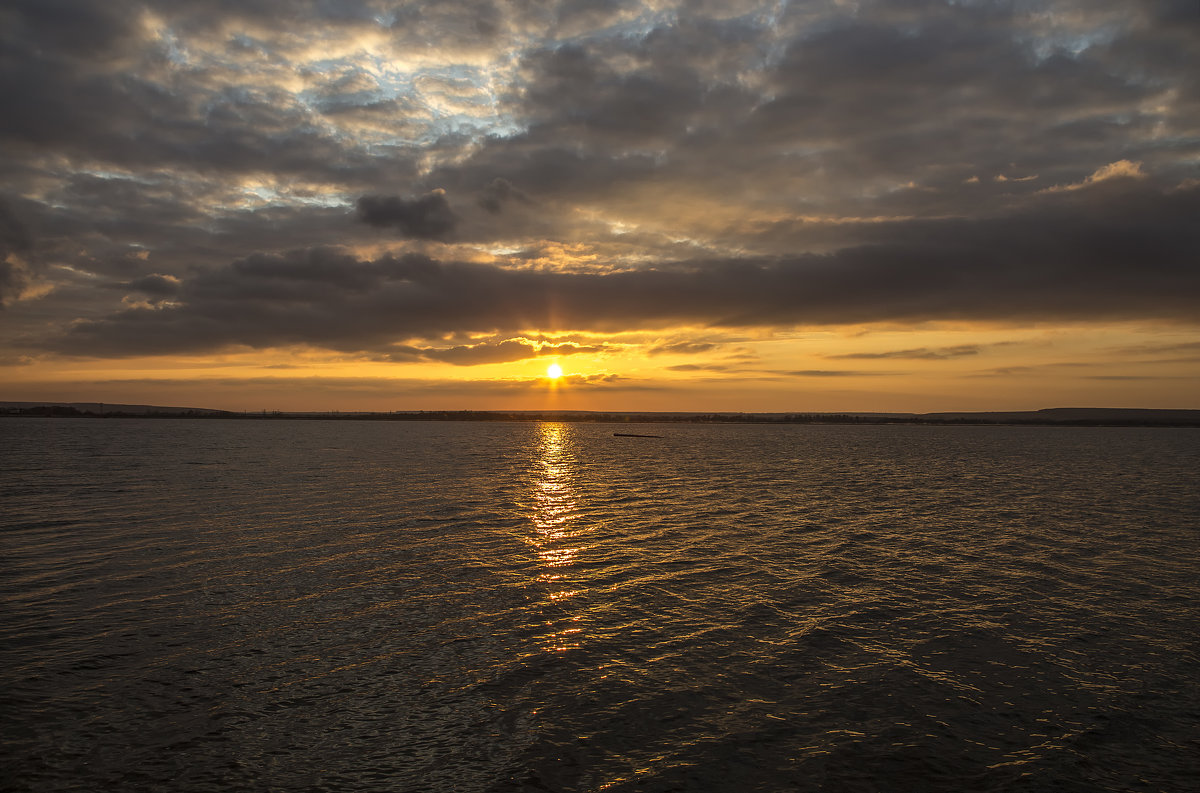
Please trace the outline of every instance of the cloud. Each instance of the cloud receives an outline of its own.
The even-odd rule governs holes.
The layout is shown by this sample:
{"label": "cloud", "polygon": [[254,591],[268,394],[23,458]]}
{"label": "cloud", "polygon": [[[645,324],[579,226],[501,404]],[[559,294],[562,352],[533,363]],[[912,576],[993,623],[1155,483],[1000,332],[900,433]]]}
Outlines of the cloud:
{"label": "cloud", "polygon": [[711,351],[722,345],[709,342],[693,342],[683,341],[655,345],[649,349],[648,354],[654,356],[665,354],[682,354],[686,355],[699,354]]}
{"label": "cloud", "polygon": [[919,348],[878,352],[867,352],[829,355],[823,357],[833,359],[910,359],[941,360],[978,355],[981,349],[981,345],[957,345],[952,347],[932,348]]}
{"label": "cloud", "polygon": [[1200,376],[1192,375],[1177,375],[1173,376],[1157,375],[1087,375],[1084,379],[1106,381],[1148,381],[1200,379]]}
{"label": "cloud", "polygon": [[24,266],[16,262],[0,261],[0,309],[22,298],[31,284],[31,280]]}
{"label": "cloud", "polygon": [[[0,206],[0,299],[9,305],[52,281],[56,287],[32,312],[6,311],[5,344],[101,356],[301,345],[414,361],[562,354],[534,332],[652,330],[666,338],[650,354],[702,355],[717,348],[675,327],[764,328],[939,320],[1026,322],[1125,319],[1199,322],[1194,134],[1200,115],[1196,16],[1191,2],[1050,2],[656,3],[586,0],[540,3],[305,2],[13,0],[0,27],[0,168],[6,195]],[[883,359],[970,356],[967,348],[916,348],[876,353]],[[123,307],[129,291],[152,300]]]}
{"label": "cloud", "polygon": [[18,219],[7,201],[0,198],[0,309],[21,299],[33,290],[34,279],[27,264],[15,255],[30,251],[33,245],[32,237],[25,223]]}
{"label": "cloud", "polygon": [[416,239],[447,240],[452,237],[459,220],[451,209],[443,190],[436,190],[415,199],[406,199],[396,196],[362,196],[357,203],[358,218],[363,222],[376,227],[395,227],[402,236]]}
{"label": "cloud", "polygon": [[1148,176],[1141,169],[1142,162],[1132,162],[1128,160],[1120,160],[1109,164],[1093,172],[1081,182],[1047,188],[1047,192],[1054,192],[1078,190],[1088,188],[1107,181],[1121,179],[1144,179]]}
{"label": "cloud", "polygon": [[174,276],[155,273],[140,277],[129,282],[126,286],[130,289],[158,298],[166,298],[178,293],[181,286],[181,280]]}
{"label": "cloud", "polygon": [[776,373],[794,377],[806,377],[829,378],[845,377],[878,376],[886,375],[891,373],[872,371],[844,370],[796,370],[792,371],[785,371]]}
{"label": "cloud", "polygon": [[610,346],[602,343],[585,345],[568,342],[555,344],[542,342],[538,347],[538,355],[542,356],[555,355],[591,354],[605,352],[610,350]]}
{"label": "cloud", "polygon": [[28,251],[32,246],[32,237],[27,225],[18,218],[7,201],[0,198],[0,260],[5,259],[10,253]]}
{"label": "cloud", "polygon": [[[1183,363],[1200,361],[1200,341],[1189,342],[1160,344],[1146,344],[1116,348],[1113,352],[1126,359],[1132,358],[1134,362],[1149,364],[1174,363]],[[1165,355],[1170,357],[1156,357]]]}
{"label": "cloud", "polygon": [[492,214],[499,214],[507,203],[516,201],[527,204],[531,203],[531,199],[505,179],[497,177],[482,191],[478,199],[478,204]]}
{"label": "cloud", "polygon": [[670,371],[686,372],[707,371],[725,371],[729,369],[729,366],[720,364],[682,364],[665,367]]}
{"label": "cloud", "polygon": [[525,339],[510,339],[498,342],[484,342],[473,345],[461,345],[448,348],[421,348],[412,350],[426,359],[446,362],[461,366],[469,366],[522,360],[542,356],[567,356],[575,354],[600,352],[606,349],[604,345],[582,345],[566,342],[558,344],[532,342]]}
{"label": "cloud", "polygon": [[[313,249],[280,255],[258,254],[182,280],[172,306],[158,310],[126,309],[101,318],[80,321],[50,346],[61,351],[103,355],[204,350],[231,345],[258,347],[304,344],[341,350],[378,350],[405,338],[438,338],[448,333],[593,332],[664,328],[679,324],[736,327],[806,326],[928,320],[1155,319],[1196,322],[1200,314],[1200,273],[1194,265],[1200,248],[1200,230],[1187,220],[1200,215],[1200,188],[1167,192],[1145,190],[1058,202],[990,221],[923,221],[894,225],[872,242],[818,255],[683,260],[651,267],[599,273],[509,269],[498,265],[436,260],[416,254],[360,259],[335,249]],[[913,356],[971,354],[967,348],[903,353]]]}
{"label": "cloud", "polygon": [[468,366],[481,364],[507,362],[535,357],[538,353],[534,346],[522,341],[511,340],[493,344],[482,344],[441,349],[425,349],[421,351],[426,358],[450,363],[461,366]]}

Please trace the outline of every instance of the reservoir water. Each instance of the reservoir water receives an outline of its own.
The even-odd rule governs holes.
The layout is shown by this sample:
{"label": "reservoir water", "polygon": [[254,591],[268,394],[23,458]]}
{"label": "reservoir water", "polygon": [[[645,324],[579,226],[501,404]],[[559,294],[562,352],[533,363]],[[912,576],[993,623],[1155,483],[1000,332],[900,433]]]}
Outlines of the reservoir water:
{"label": "reservoir water", "polygon": [[622,426],[597,424],[303,421],[9,419],[0,425],[0,790],[26,791],[1195,791],[1200,778],[1200,429],[873,426],[636,425],[663,438],[613,437]]}

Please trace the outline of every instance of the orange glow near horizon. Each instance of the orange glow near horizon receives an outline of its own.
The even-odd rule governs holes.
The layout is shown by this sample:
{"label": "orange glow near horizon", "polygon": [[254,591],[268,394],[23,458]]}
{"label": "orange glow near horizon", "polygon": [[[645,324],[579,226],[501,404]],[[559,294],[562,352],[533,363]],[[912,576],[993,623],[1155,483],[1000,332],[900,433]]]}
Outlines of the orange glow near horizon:
{"label": "orange glow near horizon", "polygon": [[[858,327],[764,333],[683,327],[650,332],[501,335],[450,348],[453,353],[477,355],[478,363],[432,351],[425,359],[390,360],[305,347],[231,351],[207,356],[150,356],[109,359],[35,357],[0,363],[1,401],[98,402],[257,411],[525,410],[823,412],[928,412],[946,410],[1017,410],[1059,406],[1195,408],[1200,366],[1187,327],[1130,323],[1123,326],[1012,327],[961,324],[907,328]],[[547,356],[538,353],[546,337],[557,347],[575,345],[579,350]],[[519,360],[495,360],[494,349],[521,351],[515,340],[528,349]]]}

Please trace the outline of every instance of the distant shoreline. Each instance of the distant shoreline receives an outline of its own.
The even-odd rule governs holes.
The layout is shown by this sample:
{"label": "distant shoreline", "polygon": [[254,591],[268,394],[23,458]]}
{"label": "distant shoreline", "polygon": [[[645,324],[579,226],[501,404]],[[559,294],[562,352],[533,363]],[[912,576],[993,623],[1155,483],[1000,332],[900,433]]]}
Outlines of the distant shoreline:
{"label": "distant shoreline", "polygon": [[905,414],[901,413],[832,413],[788,412],[784,413],[682,412],[678,413],[589,411],[485,411],[469,410],[447,411],[341,412],[297,412],[275,411],[239,412],[197,408],[183,408],[93,403],[0,403],[0,418],[20,418],[159,419],[401,421],[548,422],[625,424],[667,423],[690,424],[789,424],[887,425],[892,424],[927,425],[1093,426],[1157,427],[1200,427],[1200,410],[1092,408],[1056,408],[1033,411]]}

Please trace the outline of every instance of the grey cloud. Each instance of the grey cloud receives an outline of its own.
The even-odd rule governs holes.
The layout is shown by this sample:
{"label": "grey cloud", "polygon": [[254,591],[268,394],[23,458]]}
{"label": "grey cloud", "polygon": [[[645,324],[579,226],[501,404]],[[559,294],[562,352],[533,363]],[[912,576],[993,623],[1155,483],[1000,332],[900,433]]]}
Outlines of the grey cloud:
{"label": "grey cloud", "polygon": [[1026,375],[1037,371],[1042,367],[1024,366],[1011,366],[1009,367],[999,367],[975,373],[972,377],[1002,377]]}
{"label": "grey cloud", "polygon": [[[141,22],[144,4],[116,0],[99,4],[85,0],[23,1],[8,5],[2,34],[7,57],[0,61],[0,98],[6,111],[0,118],[0,138],[22,153],[54,152],[85,161],[109,163],[135,169],[159,167],[206,172],[272,171],[321,179],[347,179],[371,185],[379,177],[409,178],[411,171],[403,157],[373,158],[321,127],[312,113],[285,92],[264,87],[246,88],[260,78],[249,63],[229,62],[225,77],[201,65],[175,63],[169,46],[149,35]],[[173,29],[186,30],[190,20],[207,17],[210,23],[220,18],[210,3],[145,3]],[[324,16],[313,6],[303,9],[264,2],[268,15],[314,26]]]}
{"label": "grey cloud", "polygon": [[436,3],[411,2],[396,4],[392,10],[394,17],[391,27],[397,31],[415,30],[426,35],[426,40],[441,40],[446,43],[457,44],[481,43],[492,39],[503,27],[505,21],[497,4],[489,2]]}
{"label": "grey cloud", "polygon": [[1087,375],[1084,379],[1106,381],[1147,381],[1168,380],[1191,379],[1200,379],[1194,376],[1167,376],[1145,375]]}
{"label": "grey cloud", "polygon": [[[821,156],[838,169],[861,167],[880,172],[903,173],[940,160],[953,162],[966,155],[974,161],[1001,140],[1005,157],[1014,151],[1037,156],[1033,167],[1052,166],[1053,158],[1042,159],[1040,137],[1069,109],[1071,119],[1085,118],[1089,111],[1108,118],[1113,106],[1131,106],[1158,93],[1159,87],[1122,76],[1090,52],[1074,55],[1055,53],[1041,59],[1015,36],[996,5],[941,5],[904,26],[858,20],[792,42],[775,72],[776,96],[756,111],[749,127],[757,137],[827,148],[836,141],[836,149]],[[940,118],[944,122],[931,129],[928,119]]]}
{"label": "grey cloud", "polygon": [[17,218],[6,200],[0,199],[0,309],[20,298],[32,283],[27,266],[20,262],[7,258],[14,253],[24,253],[33,247],[32,236],[24,222]]}
{"label": "grey cloud", "polygon": [[524,93],[524,108],[529,117],[555,135],[574,130],[610,143],[636,143],[640,145],[669,140],[685,129],[691,115],[698,110],[704,87],[694,74],[685,73],[670,75],[653,71],[620,73],[582,47],[568,45],[531,54],[526,58],[525,68],[532,78]]}
{"label": "grey cloud", "polygon": [[[841,15],[782,34],[740,18],[707,21],[685,13],[639,38],[619,41],[598,38],[530,53],[524,61],[523,83],[511,106],[528,127],[523,134],[487,140],[470,158],[434,171],[437,182],[463,191],[498,175],[546,200],[582,201],[619,208],[642,188],[681,195],[701,194],[731,203],[748,201],[808,215],[810,195],[819,211],[834,215],[986,214],[1009,208],[1015,195],[1026,195],[1047,184],[1077,181],[1105,163],[1128,157],[1143,158],[1153,170],[1178,173],[1185,128],[1173,143],[1162,140],[1158,100],[1165,88],[1192,80],[1180,68],[1191,52],[1176,45],[1172,63],[1145,64],[1099,44],[1076,51],[1046,43],[1035,35],[1037,18],[1013,4],[950,3],[873,4],[857,16]],[[1040,184],[991,181],[1004,172],[1043,175]],[[987,186],[962,184],[972,175],[981,175]],[[919,181],[908,191],[889,181]],[[738,247],[740,228],[725,242]],[[757,74],[763,81],[732,79]]]}
{"label": "grey cloud", "polygon": [[477,201],[480,206],[492,214],[499,214],[506,204],[512,201],[516,201],[526,204],[532,203],[529,197],[505,179],[498,177],[491,181],[482,191]]}
{"label": "grey cloud", "polygon": [[557,344],[547,343],[540,346],[537,353],[542,356],[555,355],[562,356],[578,354],[588,354],[604,352],[609,349],[607,344],[591,344],[585,345],[567,342]]}
{"label": "grey cloud", "polygon": [[809,377],[826,378],[849,377],[872,376],[881,376],[894,373],[867,371],[843,370],[795,370],[776,373],[794,377]]}
{"label": "grey cloud", "polygon": [[8,202],[0,197],[0,261],[11,252],[20,252],[28,250],[33,244],[32,236],[26,224],[15,215]]}
{"label": "grey cloud", "polygon": [[727,371],[730,367],[726,365],[716,364],[681,364],[665,367],[670,371],[690,372],[701,371]]}
{"label": "grey cloud", "polygon": [[534,346],[521,341],[511,340],[493,344],[482,344],[441,349],[426,349],[422,351],[427,358],[462,366],[507,362],[536,357],[537,351]]}
{"label": "grey cloud", "polygon": [[[15,0],[4,7],[0,67],[0,175],[33,211],[37,247],[0,207],[0,242],[30,264],[4,272],[8,300],[51,262],[73,265],[151,296],[167,294],[150,273],[181,278],[171,306],[112,314],[113,290],[57,290],[40,307],[61,299],[62,319],[88,317],[57,346],[116,355],[125,349],[207,349],[224,344],[306,343],[379,353],[398,338],[558,327],[609,329],[663,327],[676,321],[724,326],[919,319],[1151,318],[1196,321],[1197,191],[1167,189],[1193,177],[1200,92],[1196,8],[1191,0],[988,3],[905,2],[793,3],[768,14],[766,4],[686,3],[652,18],[644,4],[590,0],[551,3],[198,0],[190,3]],[[323,37],[368,34],[420,58],[482,64],[510,45],[522,68],[510,85],[494,73],[497,128],[422,136],[429,109],[412,96],[392,96],[354,63],[300,75],[312,91],[272,88],[268,73]],[[485,243],[536,251],[544,244],[578,242],[597,253],[593,273],[526,272],[400,256],[425,242]],[[1145,185],[1102,183],[1063,196],[1038,196],[1045,187],[1078,183],[1121,158],[1144,162]],[[214,49],[214,61],[188,60],[141,25],[145,7],[180,37]],[[365,261],[325,245],[377,244],[390,233],[407,241],[394,256]],[[618,236],[607,221],[646,226]],[[1000,175],[1040,175],[1036,182],[996,181]],[[454,207],[434,186],[468,197]],[[359,224],[347,220],[347,207],[359,196]],[[447,72],[443,83],[465,86],[463,74]]]}
{"label": "grey cloud", "polygon": [[130,281],[126,286],[130,289],[155,297],[164,298],[177,294],[180,288],[180,282],[177,278],[160,274],[151,274]]}
{"label": "grey cloud", "polygon": [[1151,0],[1148,4],[1150,12],[1157,23],[1166,26],[1182,26],[1194,35],[1200,35],[1200,10],[1192,0]]}
{"label": "grey cloud", "polygon": [[6,4],[6,19],[10,40],[30,42],[39,51],[66,52],[77,58],[111,57],[119,50],[121,43],[131,38],[136,27],[136,4],[122,0],[99,3],[65,0],[12,0]]}
{"label": "grey cloud", "polygon": [[715,343],[703,342],[685,342],[678,342],[659,344],[654,346],[649,349],[648,354],[654,356],[665,354],[699,354],[707,352],[717,348],[721,345]]}
{"label": "grey cloud", "polygon": [[525,340],[510,339],[498,342],[483,342],[471,345],[458,345],[451,347],[428,347],[394,346],[388,348],[381,356],[384,360],[397,361],[415,361],[426,360],[439,361],[459,366],[472,366],[525,360],[541,356],[551,355],[562,356],[580,353],[601,351],[603,347],[583,347],[568,343],[557,345],[546,345],[539,347]]}
{"label": "grey cloud", "polygon": [[0,309],[20,298],[24,293],[30,284],[30,279],[25,267],[8,261],[0,260]]}
{"label": "grey cloud", "polygon": [[[526,53],[524,84],[509,87],[503,110],[527,129],[521,134],[479,139],[476,154],[437,168],[427,182],[475,192],[480,184],[518,185],[541,198],[618,204],[642,186],[717,192],[735,203],[775,179],[824,174],[855,180],[902,174],[924,167],[994,169],[1012,157],[1013,142],[1031,166],[1055,164],[1088,174],[1118,141],[1149,139],[1156,119],[1117,110],[1141,106],[1149,93],[1179,80],[1177,65],[1139,60],[1166,25],[1156,23],[1119,46],[1037,60],[1019,38],[1021,15],[981,5],[907,4],[905,15],[875,7],[856,18],[843,15],[814,27],[777,30],[731,8],[712,20],[689,8],[638,36],[602,35],[594,30],[563,47],[548,46]],[[185,167],[225,173],[260,170],[367,185],[375,192],[385,180],[403,179],[421,190],[410,154],[389,146],[386,156],[370,156],[349,137],[325,134],[319,115],[375,116],[377,125],[402,125],[417,112],[410,100],[384,99],[363,75],[342,73],[319,87],[315,112],[285,93],[231,88],[208,74],[161,79],[165,55],[121,25],[134,15],[119,2],[96,23],[107,53],[140,46],[142,59],[126,74],[95,73],[54,36],[74,4],[59,2],[63,18],[45,23],[43,84],[15,90],[10,132],[28,144],[138,167]],[[489,3],[440,10],[415,4],[325,3],[280,4],[196,2],[187,7],[154,6],[184,32],[233,17],[258,23],[287,16],[290,25],[379,30],[375,17],[394,15],[393,30],[400,36],[452,18],[468,39],[473,16],[491,19],[490,27],[525,24],[531,11]],[[532,233],[552,237],[569,208],[547,199],[537,219],[488,226],[411,221],[414,239],[479,239]],[[929,212],[963,205],[957,190],[932,193],[884,194],[871,200]],[[585,2],[546,7],[544,18],[611,20],[627,14],[624,4]],[[1063,107],[1059,94],[1071,97],[1071,122],[1057,122],[1030,101]],[[837,142],[801,157],[776,151],[775,145],[800,146],[812,139]],[[506,204],[504,189],[488,187],[478,201],[489,213]],[[1118,62],[1147,75],[1141,83],[1119,75]],[[754,72],[774,77],[767,90],[750,89]],[[427,144],[451,153],[463,140]],[[36,16],[35,4],[21,3],[18,14]],[[245,238],[241,250],[253,250],[258,241]],[[16,50],[34,62],[31,47]]]}
{"label": "grey cloud", "polygon": [[997,320],[1150,318],[1193,322],[1200,318],[1200,273],[1194,265],[1200,248],[1200,230],[1182,220],[1200,215],[1199,187],[1159,195],[1140,189],[1083,201],[1053,196],[1056,205],[990,222],[944,221],[894,229],[893,239],[826,254],[776,258],[700,260],[655,268],[599,274],[509,270],[491,265],[435,261],[418,255],[363,261],[327,249],[253,258],[184,281],[175,306],[155,311],[132,309],[74,326],[58,349],[104,354],[210,348],[231,344],[261,346],[302,343],[341,349],[378,349],[400,338],[462,332],[513,332],[525,329],[612,331],[687,323],[734,327],[944,319]]}
{"label": "grey cloud", "polygon": [[[304,286],[313,285],[319,288],[331,287],[353,292],[363,292],[377,284],[380,277],[379,269],[363,267],[356,258],[333,249],[320,248],[294,252],[283,256],[262,254],[256,254],[233,263],[232,267],[238,283],[258,283],[266,285],[300,284]],[[230,282],[218,282],[222,288],[229,286]]]}
{"label": "grey cloud", "polygon": [[395,227],[402,236],[416,239],[447,240],[453,236],[458,220],[442,191],[434,191],[414,199],[407,199],[396,196],[364,196],[357,201],[358,216],[361,221],[375,227]]}
{"label": "grey cloud", "polygon": [[853,353],[823,356],[832,359],[910,359],[941,360],[978,355],[981,349],[981,345],[958,345],[953,347],[933,348],[918,348],[872,353]]}
{"label": "grey cloud", "polygon": [[1163,361],[1155,360],[1143,360],[1148,363],[1163,362],[1190,361],[1200,359],[1200,341],[1169,344],[1141,345],[1116,348],[1114,351],[1119,354],[1136,356],[1159,355],[1177,353],[1183,353],[1183,357],[1167,359]]}
{"label": "grey cloud", "polygon": [[586,30],[604,26],[620,18],[623,11],[635,4],[621,0],[567,0],[558,5],[556,12],[556,22],[559,29],[568,33],[581,30]]}

